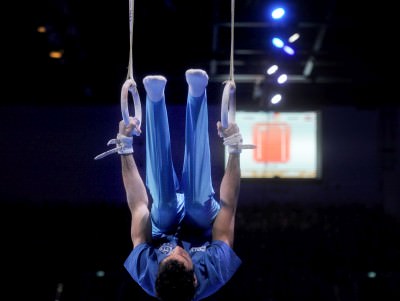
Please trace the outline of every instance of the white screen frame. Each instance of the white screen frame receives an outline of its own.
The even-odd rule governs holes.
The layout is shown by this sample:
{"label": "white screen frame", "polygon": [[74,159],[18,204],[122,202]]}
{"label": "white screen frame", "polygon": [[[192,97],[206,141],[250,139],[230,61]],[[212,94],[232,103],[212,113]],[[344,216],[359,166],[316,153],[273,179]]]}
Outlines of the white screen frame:
{"label": "white screen frame", "polygon": [[[320,143],[321,117],[320,111],[315,110],[301,111],[242,111],[238,110],[235,118],[243,137],[243,144],[256,144],[256,149],[243,149],[241,155],[241,174],[242,178],[305,179],[321,179],[321,152]],[[224,158],[226,166],[228,156],[227,147],[225,149]]]}

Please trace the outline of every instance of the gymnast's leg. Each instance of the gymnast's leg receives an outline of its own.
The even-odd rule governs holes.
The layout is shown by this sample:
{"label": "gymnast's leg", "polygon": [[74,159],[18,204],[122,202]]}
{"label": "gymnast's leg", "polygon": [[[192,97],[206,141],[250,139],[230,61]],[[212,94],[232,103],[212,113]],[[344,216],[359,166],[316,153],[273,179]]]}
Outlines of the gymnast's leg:
{"label": "gymnast's leg", "polygon": [[214,198],[214,190],[212,186],[210,156],[209,138],[208,133],[208,113],[206,89],[208,82],[208,76],[205,71],[198,69],[190,69],[186,71],[186,78],[188,85],[188,92],[186,113],[185,146],[185,151],[182,177],[183,189],[185,198],[186,218],[190,223],[204,229],[210,229],[213,221],[217,214],[220,208],[219,204]]}
{"label": "gymnast's leg", "polygon": [[146,184],[150,192],[152,199],[151,215],[152,225],[152,234],[155,239],[164,236],[162,235],[174,234],[178,225],[184,216],[184,204],[182,198],[178,198],[176,192],[179,188],[179,185],[172,161],[170,137],[168,118],[166,109],[164,89],[167,81],[163,76],[147,76],[142,80],[146,91]]}

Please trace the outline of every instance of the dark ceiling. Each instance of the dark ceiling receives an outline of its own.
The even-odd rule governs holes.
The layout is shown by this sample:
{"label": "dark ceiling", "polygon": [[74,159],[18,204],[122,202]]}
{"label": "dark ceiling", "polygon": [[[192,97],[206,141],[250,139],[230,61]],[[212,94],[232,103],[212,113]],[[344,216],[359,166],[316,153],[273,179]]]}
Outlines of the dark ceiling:
{"label": "dark ceiling", "polygon": [[[398,103],[387,89],[385,71],[390,69],[391,53],[374,42],[383,33],[387,43],[390,38],[388,22],[386,17],[372,17],[376,9],[370,4],[359,5],[351,1],[335,0],[282,1],[288,5],[288,18],[285,24],[276,24],[265,20],[265,9],[273,1],[241,0],[235,3],[235,78],[237,85],[238,104],[245,107],[260,106],[260,101],[253,96],[255,84],[261,89],[261,101],[278,87],[265,74],[266,67],[272,63],[278,63],[289,78],[285,87],[281,89],[286,104],[293,108],[334,104],[340,105],[374,106],[377,100],[380,105]],[[11,26],[10,61],[13,86],[20,94],[20,102],[30,104],[54,103],[63,104],[119,104],[120,87],[126,79],[129,56],[129,0],[119,1],[40,0],[16,2],[13,9],[17,13]],[[220,99],[222,82],[228,78],[229,68],[231,7],[231,0],[205,0],[199,1],[171,0],[135,1],[132,55],[134,76],[139,85],[139,94],[144,95],[141,80],[146,74],[163,74],[169,79],[166,92],[169,103],[181,104],[186,100],[185,70],[189,68],[203,68],[210,74],[209,101],[217,103]],[[270,39],[275,32],[285,37],[296,31],[302,36],[294,45],[297,53],[292,57],[287,56],[271,46]],[[49,59],[48,53],[52,50],[63,50],[65,56],[60,60]],[[39,33],[35,30],[41,25],[47,26],[47,33]],[[306,64],[313,62],[311,72],[305,74]],[[24,82],[23,90],[20,83],[19,78]]]}

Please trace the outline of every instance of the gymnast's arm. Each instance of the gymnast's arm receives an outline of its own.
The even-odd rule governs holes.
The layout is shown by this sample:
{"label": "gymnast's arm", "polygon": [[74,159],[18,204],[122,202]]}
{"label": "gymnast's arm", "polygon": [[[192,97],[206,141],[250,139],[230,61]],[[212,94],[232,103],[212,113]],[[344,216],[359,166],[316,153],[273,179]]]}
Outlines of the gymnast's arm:
{"label": "gymnast's arm", "polygon": [[[226,243],[232,248],[233,247],[234,237],[235,217],[240,188],[240,180],[241,176],[240,167],[240,153],[230,153],[227,164],[220,188],[220,200],[221,208],[214,222],[212,232],[212,239],[224,241]],[[218,127],[220,128],[220,123],[218,123]]]}
{"label": "gymnast's arm", "polygon": [[[148,207],[148,197],[146,189],[137,167],[133,154],[128,154],[124,155],[121,155],[122,175],[124,187],[125,188],[128,205],[131,213],[131,238],[133,243],[133,247],[145,242],[150,242],[151,238],[151,228],[150,215]],[[126,127],[122,120],[120,123],[119,132],[124,135],[128,136],[132,131],[133,124],[131,123]]]}

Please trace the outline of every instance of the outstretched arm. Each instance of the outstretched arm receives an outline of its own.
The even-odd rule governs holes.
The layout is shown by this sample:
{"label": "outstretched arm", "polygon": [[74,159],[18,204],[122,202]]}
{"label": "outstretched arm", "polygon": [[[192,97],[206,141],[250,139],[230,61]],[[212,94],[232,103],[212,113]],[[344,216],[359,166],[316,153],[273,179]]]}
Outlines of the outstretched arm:
{"label": "outstretched arm", "polygon": [[[133,154],[121,154],[122,176],[128,204],[131,214],[131,237],[134,247],[144,242],[149,242],[151,238],[151,228],[150,215],[148,207],[148,197],[146,189],[137,167]],[[136,121],[132,118],[129,125],[127,127],[122,120],[119,125],[119,133],[130,138],[133,128],[136,128]]]}
{"label": "outstretched arm", "polygon": [[[240,151],[230,151],[227,164],[220,188],[220,199],[221,209],[214,222],[212,234],[213,236],[213,240],[220,240],[225,242],[231,247],[233,247],[234,237],[235,217],[240,188],[240,180],[241,176],[240,169]],[[236,124],[230,125],[227,130],[223,130],[219,122],[217,126],[220,135],[224,137],[228,137],[239,132]]]}

